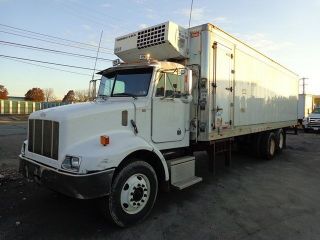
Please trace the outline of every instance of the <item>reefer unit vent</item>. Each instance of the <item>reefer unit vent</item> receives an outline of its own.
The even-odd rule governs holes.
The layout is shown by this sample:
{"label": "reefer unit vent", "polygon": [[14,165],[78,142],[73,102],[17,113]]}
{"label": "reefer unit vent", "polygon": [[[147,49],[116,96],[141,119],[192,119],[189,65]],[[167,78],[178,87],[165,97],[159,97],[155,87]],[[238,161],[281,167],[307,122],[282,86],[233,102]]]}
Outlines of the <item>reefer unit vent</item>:
{"label": "reefer unit vent", "polygon": [[182,59],[186,58],[187,46],[187,40],[188,34],[187,30],[176,24],[169,21],[169,22],[164,23],[157,25],[135,32],[116,38],[115,43],[114,53],[125,62],[134,62],[139,60],[139,55],[144,54],[150,54],[151,58],[158,60],[178,59]]}
{"label": "reefer unit vent", "polygon": [[144,48],[149,47],[163,43],[165,43],[165,25],[159,25],[161,26],[157,26],[138,32],[137,43],[137,48],[140,49]]}

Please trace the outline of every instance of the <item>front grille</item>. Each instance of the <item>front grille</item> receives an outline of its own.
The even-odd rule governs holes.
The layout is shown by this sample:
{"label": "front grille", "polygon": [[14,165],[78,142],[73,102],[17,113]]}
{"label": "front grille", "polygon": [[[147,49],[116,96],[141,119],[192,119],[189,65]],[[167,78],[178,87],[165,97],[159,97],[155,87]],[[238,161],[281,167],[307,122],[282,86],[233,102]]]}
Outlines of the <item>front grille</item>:
{"label": "front grille", "polygon": [[59,133],[59,123],[55,121],[44,120],[34,119],[29,119],[28,138],[28,151],[54,159],[58,160]]}
{"label": "front grille", "polygon": [[316,126],[320,126],[320,119],[316,118],[310,118],[309,121],[309,125]]}

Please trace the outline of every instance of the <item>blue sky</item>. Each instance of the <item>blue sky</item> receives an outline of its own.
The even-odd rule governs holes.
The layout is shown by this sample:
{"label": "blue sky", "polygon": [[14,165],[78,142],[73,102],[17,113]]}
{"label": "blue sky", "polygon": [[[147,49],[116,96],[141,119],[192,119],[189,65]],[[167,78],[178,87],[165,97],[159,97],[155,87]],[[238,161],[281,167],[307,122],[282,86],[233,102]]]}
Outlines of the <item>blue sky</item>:
{"label": "blue sky", "polygon": [[[320,0],[307,0],[303,1],[293,0],[226,0],[222,1],[204,0],[194,0],[193,12],[191,25],[193,26],[208,22],[212,23],[243,40],[300,75],[309,78],[307,89],[309,93],[320,94],[320,72],[319,55],[320,33],[318,24],[320,23]],[[149,26],[170,20],[184,26],[188,24],[190,1],[118,0],[119,1],[96,0],[87,1],[83,0],[0,0],[0,24],[7,25],[32,31],[94,45],[98,44],[101,31],[104,31],[102,41],[103,53],[99,57],[107,59],[116,59],[112,52],[115,37]],[[42,65],[72,71],[86,75],[57,71],[15,61],[0,57],[0,83],[8,88],[10,95],[23,96],[31,87],[53,88],[57,97],[62,98],[69,89],[78,90],[87,89],[93,71],[80,69],[66,68],[59,66]],[[96,48],[23,32],[0,25],[0,41],[10,42],[35,46],[86,55],[95,56]],[[90,68],[94,68],[94,59],[90,59],[60,55],[5,45],[0,42],[0,55],[6,55],[52,62]],[[104,69],[111,65],[109,61],[98,61],[96,69]],[[52,43],[48,41],[90,48],[86,50]],[[20,36],[14,34],[38,38],[47,41],[41,41]]]}

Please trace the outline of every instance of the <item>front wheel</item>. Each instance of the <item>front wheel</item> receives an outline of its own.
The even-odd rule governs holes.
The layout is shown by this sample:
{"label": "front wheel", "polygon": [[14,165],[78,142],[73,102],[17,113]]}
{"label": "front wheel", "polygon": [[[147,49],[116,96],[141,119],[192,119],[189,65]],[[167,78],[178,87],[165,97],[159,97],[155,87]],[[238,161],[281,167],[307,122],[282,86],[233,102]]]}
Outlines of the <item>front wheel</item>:
{"label": "front wheel", "polygon": [[118,226],[125,227],[139,222],[146,218],[153,208],[157,196],[158,188],[157,176],[151,165],[143,161],[137,160],[125,166],[118,174],[113,182],[108,202],[109,206],[109,212],[112,219]]}

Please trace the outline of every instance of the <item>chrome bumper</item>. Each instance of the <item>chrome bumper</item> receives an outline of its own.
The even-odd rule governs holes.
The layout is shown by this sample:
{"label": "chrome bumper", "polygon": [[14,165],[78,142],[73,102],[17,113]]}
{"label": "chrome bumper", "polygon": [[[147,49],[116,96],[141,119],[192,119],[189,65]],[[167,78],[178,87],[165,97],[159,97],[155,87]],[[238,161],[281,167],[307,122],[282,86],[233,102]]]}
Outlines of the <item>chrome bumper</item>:
{"label": "chrome bumper", "polygon": [[43,184],[49,188],[53,190],[61,193],[68,196],[80,199],[91,199],[100,197],[108,195],[110,192],[113,174],[115,169],[110,169],[92,173],[88,174],[76,174],[64,172],[42,164],[32,160],[24,157],[21,155],[19,156],[20,160],[19,170],[27,179],[33,179]]}

